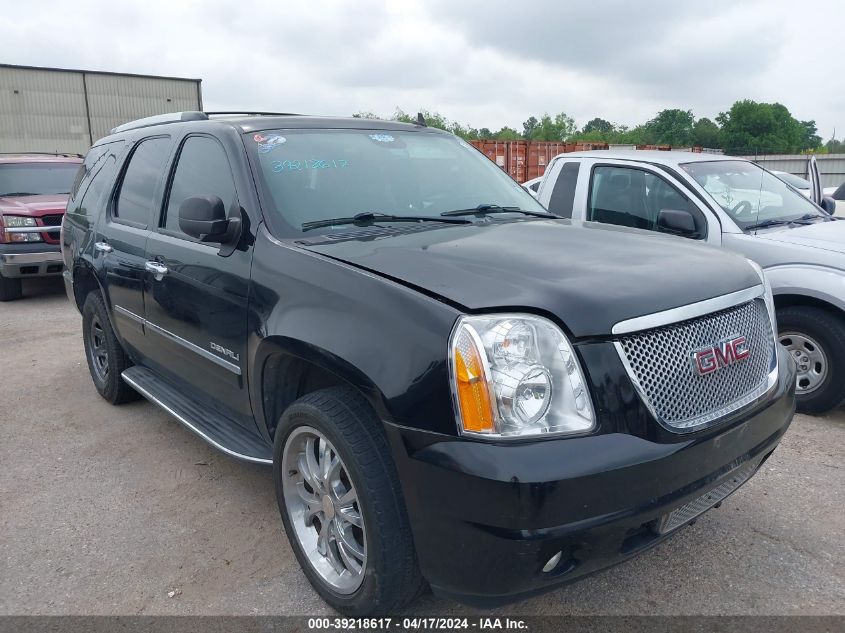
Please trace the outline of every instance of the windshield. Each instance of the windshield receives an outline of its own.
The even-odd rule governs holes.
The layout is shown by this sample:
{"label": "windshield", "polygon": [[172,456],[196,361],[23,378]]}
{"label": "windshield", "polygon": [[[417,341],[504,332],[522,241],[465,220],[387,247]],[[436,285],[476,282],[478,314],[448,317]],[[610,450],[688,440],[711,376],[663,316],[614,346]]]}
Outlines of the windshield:
{"label": "windshield", "polygon": [[734,219],[739,227],[744,229],[764,222],[787,223],[792,220],[821,218],[827,219],[824,213],[805,197],[789,187],[778,177],[749,162],[743,161],[710,161],[681,164],[682,168]]}
{"label": "windshield", "polygon": [[810,182],[803,178],[789,173],[781,172],[772,172],[785,182],[790,185],[798,189],[810,189]]}
{"label": "windshield", "polygon": [[15,196],[61,194],[68,195],[79,167],[79,163],[18,163],[0,165],[0,196]]}
{"label": "windshield", "polygon": [[[406,216],[440,217],[441,213],[489,204],[541,213],[547,212],[525,189],[467,143],[449,135],[422,131],[352,130],[270,130],[247,136],[247,144],[254,149],[266,190],[271,198],[275,219],[281,222],[286,234],[299,234],[306,223],[367,213]],[[325,226],[321,231],[333,229]]]}

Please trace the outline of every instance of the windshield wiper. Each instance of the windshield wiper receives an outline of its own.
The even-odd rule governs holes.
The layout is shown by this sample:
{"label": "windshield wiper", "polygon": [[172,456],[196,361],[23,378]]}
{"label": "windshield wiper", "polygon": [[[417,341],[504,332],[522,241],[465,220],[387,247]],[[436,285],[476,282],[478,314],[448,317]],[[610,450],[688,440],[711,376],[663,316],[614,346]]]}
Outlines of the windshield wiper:
{"label": "windshield wiper", "polygon": [[453,219],[436,216],[406,216],[369,212],[363,212],[352,216],[318,220],[304,223],[300,226],[302,231],[331,226],[348,224],[352,224],[360,226],[366,226],[371,225],[376,222],[423,222],[427,221],[456,224],[468,224],[472,221],[458,218]]}
{"label": "windshield wiper", "polygon": [[744,227],[747,230],[754,230],[764,228],[794,224],[803,225],[811,225],[815,219],[820,218],[825,219],[821,216],[812,214],[806,214],[798,218],[792,219],[770,219]]}
{"label": "windshield wiper", "polygon": [[484,203],[472,208],[452,210],[441,213],[440,216],[447,216],[484,215],[496,213],[509,213],[513,212],[536,217],[549,218],[560,218],[561,216],[546,212],[527,211],[516,206],[503,206],[494,204]]}
{"label": "windshield wiper", "polygon": [[38,195],[40,194],[29,192],[9,192],[0,194],[0,197],[20,197]]}

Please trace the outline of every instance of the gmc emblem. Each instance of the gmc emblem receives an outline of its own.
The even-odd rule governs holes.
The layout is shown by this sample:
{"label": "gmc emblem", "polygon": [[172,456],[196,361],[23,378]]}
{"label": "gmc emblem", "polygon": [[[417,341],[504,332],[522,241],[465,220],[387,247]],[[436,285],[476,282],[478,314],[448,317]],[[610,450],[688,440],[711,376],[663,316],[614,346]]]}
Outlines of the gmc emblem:
{"label": "gmc emblem", "polygon": [[692,353],[692,361],[695,371],[701,375],[707,375],[734,363],[747,359],[750,355],[745,336],[735,336],[720,342],[713,346],[697,350]]}

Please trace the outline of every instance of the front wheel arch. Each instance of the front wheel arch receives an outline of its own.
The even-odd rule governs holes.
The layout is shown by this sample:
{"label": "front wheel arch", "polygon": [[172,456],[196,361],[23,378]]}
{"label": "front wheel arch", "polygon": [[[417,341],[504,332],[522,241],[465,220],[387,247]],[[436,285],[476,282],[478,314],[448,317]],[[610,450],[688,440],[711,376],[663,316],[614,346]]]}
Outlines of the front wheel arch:
{"label": "front wheel arch", "polygon": [[304,342],[285,337],[276,337],[262,341],[253,361],[254,370],[250,373],[251,393],[259,395],[254,401],[254,411],[259,420],[261,430],[266,430],[266,437],[272,441],[278,420],[290,404],[308,394],[325,388],[347,386],[359,393],[369,404],[381,420],[392,420],[384,395],[374,383],[360,370],[332,353]]}

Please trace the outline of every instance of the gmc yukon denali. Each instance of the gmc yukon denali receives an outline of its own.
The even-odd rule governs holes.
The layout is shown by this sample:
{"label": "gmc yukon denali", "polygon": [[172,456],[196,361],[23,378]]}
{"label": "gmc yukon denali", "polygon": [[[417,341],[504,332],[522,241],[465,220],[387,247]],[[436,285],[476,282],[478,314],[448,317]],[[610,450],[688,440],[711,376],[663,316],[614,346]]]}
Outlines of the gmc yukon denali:
{"label": "gmc yukon denali", "polygon": [[93,382],[100,395],[115,405],[141,394],[230,456],[271,466],[284,530],[307,579],[328,603],[345,614],[390,613],[413,600],[423,588],[478,606],[519,599],[618,563],[673,534],[748,481],[779,443],[794,414],[795,364],[777,342],[772,293],[760,269],[742,257],[671,237],[558,219],[475,149],[452,135],[417,124],[285,115],[215,116],[193,111],[138,121],[117,128],[88,151],[83,178],[69,203],[62,234],[67,292],[82,314],[84,347]]}

